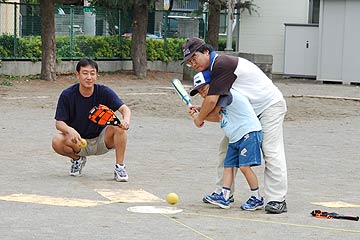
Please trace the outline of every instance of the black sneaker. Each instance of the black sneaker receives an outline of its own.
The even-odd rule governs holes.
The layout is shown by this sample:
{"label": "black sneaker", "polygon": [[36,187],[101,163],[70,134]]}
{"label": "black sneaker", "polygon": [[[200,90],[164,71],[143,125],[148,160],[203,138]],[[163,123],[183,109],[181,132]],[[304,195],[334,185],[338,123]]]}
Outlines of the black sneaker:
{"label": "black sneaker", "polygon": [[[202,200],[204,203],[210,203],[207,199],[207,197],[218,193],[214,192],[213,193],[209,195],[205,195]],[[233,203],[234,202],[234,198],[232,194],[229,198],[230,202]]]}
{"label": "black sneaker", "polygon": [[268,202],[266,206],[265,207],[265,211],[268,213],[276,214],[280,214],[286,212],[287,212],[287,206],[285,200],[281,202],[276,201],[272,201]]}

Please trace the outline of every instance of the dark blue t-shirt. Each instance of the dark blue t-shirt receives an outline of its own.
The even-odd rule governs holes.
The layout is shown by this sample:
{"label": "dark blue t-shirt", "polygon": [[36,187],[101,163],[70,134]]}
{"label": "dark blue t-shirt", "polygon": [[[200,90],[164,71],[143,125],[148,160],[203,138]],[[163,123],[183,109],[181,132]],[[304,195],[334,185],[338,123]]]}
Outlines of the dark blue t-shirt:
{"label": "dark blue t-shirt", "polygon": [[89,97],[84,97],[80,94],[79,89],[79,83],[77,83],[64,90],[61,94],[58,101],[55,117],[55,119],[59,121],[64,121],[68,125],[76,130],[82,137],[87,139],[92,138],[99,136],[100,132],[103,130],[104,126],[100,126],[94,123],[88,119],[89,111],[95,106],[102,104],[107,106],[111,109],[115,111],[119,109],[124,103],[117,95],[113,90],[106,86],[98,84],[94,84],[94,93]]}

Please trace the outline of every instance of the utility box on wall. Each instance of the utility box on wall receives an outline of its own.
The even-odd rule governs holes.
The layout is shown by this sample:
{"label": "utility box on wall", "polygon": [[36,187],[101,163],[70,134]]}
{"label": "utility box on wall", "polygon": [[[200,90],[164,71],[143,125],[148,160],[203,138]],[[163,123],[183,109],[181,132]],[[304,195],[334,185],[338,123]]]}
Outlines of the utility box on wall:
{"label": "utility box on wall", "polygon": [[319,40],[319,29],[317,24],[289,24],[285,23],[285,34],[284,69],[284,74],[286,75],[295,76],[316,77],[317,73],[318,50],[319,50],[318,44]]}

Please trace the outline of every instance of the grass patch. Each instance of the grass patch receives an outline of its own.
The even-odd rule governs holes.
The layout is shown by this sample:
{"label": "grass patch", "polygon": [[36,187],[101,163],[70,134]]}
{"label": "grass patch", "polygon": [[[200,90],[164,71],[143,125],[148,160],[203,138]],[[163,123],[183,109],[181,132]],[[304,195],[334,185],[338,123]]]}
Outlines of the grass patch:
{"label": "grass patch", "polygon": [[0,80],[0,86],[13,86],[13,83],[11,81],[4,79],[6,80]]}

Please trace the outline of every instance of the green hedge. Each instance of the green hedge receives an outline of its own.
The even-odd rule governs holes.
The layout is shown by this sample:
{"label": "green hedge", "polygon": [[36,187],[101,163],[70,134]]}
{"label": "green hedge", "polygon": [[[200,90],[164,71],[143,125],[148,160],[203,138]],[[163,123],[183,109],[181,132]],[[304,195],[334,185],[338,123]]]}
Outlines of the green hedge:
{"label": "green hedge", "polygon": [[[224,51],[226,47],[227,41],[227,39],[225,38],[219,38],[218,45],[219,52],[220,51]],[[236,49],[236,39],[233,39],[232,44],[232,48],[235,49]]]}
{"label": "green hedge", "polygon": [[[75,36],[73,49],[70,48],[70,36],[56,36],[56,54],[58,60],[65,59],[76,59],[84,57],[99,59],[131,59],[131,40],[123,38],[119,39],[119,36],[87,36],[81,35],[79,36]],[[25,59],[33,61],[39,61],[41,58],[41,36],[32,36],[28,38],[17,38],[15,43],[13,35],[0,35],[0,59]],[[165,51],[163,39],[146,39],[147,53],[147,57],[149,61],[158,61],[169,62],[169,61],[182,59],[181,45],[185,42],[186,38],[168,38]],[[223,51],[226,46],[226,39],[219,39],[219,50]],[[235,41],[233,41],[233,48],[235,48]],[[16,46],[16,51],[14,51],[14,46]]]}
{"label": "green hedge", "polygon": [[[56,54],[58,60],[65,59],[73,59],[87,57],[97,59],[131,59],[131,40],[123,38],[119,39],[119,36],[84,36],[83,35],[74,37],[73,50],[70,46],[70,38],[67,36],[56,36]],[[15,44],[13,36],[9,35],[0,35],[0,59],[28,59],[33,61],[37,61],[41,59],[41,36],[34,36],[27,38],[17,38]],[[182,58],[181,47],[185,40],[186,39],[167,38],[167,51],[164,50],[164,39],[146,39],[147,53],[148,61],[162,61],[166,62]],[[15,52],[13,46],[17,46]]]}

